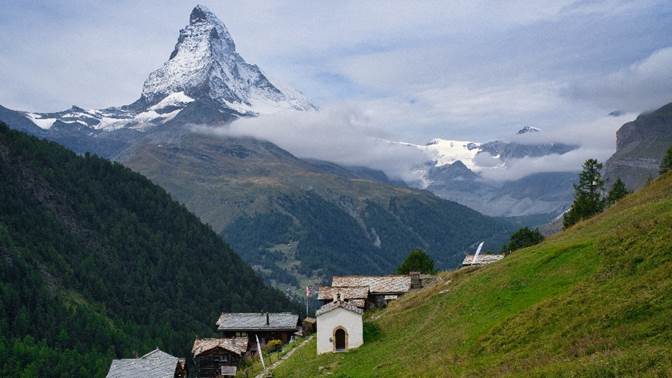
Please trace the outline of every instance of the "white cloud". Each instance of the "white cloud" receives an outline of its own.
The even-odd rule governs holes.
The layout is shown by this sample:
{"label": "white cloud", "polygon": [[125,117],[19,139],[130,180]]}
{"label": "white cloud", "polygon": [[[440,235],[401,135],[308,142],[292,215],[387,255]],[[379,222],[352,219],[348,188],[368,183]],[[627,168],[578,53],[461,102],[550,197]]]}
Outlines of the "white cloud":
{"label": "white cloud", "polygon": [[594,102],[606,109],[632,111],[652,110],[664,104],[672,101],[672,47],[666,47],[655,51],[645,58],[625,68],[604,76],[593,79],[573,86],[569,91],[570,95],[584,100]]}
{"label": "white cloud", "polygon": [[531,157],[513,160],[507,165],[503,167],[486,168],[481,171],[484,178],[497,181],[518,179],[534,173],[549,172],[577,172],[585,160],[593,158],[603,162],[611,156],[615,150],[616,142],[616,132],[622,124],[633,119],[636,115],[631,113],[615,117],[604,117],[588,122],[571,125],[559,130],[534,134],[529,134],[515,138],[515,141],[522,143],[534,143],[559,142],[578,145],[577,149],[561,155],[551,155],[540,157]]}
{"label": "white cloud", "polygon": [[385,129],[374,123],[359,109],[350,105],[342,104],[326,107],[314,112],[288,112],[238,120],[229,125],[212,128],[196,127],[197,131],[226,136],[249,136],[270,141],[300,157],[325,160],[349,166],[365,166],[382,170],[391,177],[411,181],[419,179],[416,167],[427,159],[423,152],[401,145],[389,143],[385,140],[391,136]]}
{"label": "white cloud", "polygon": [[[225,136],[248,136],[268,140],[300,157],[331,161],[342,165],[365,166],[382,170],[392,178],[400,178],[409,182],[420,182],[421,176],[420,167],[433,158],[427,152],[398,143],[389,143],[390,140],[399,140],[398,136],[389,132],[384,118],[376,118],[379,114],[353,104],[340,104],[323,108],[315,112],[286,112],[239,120],[229,125],[217,127],[195,127],[196,131]],[[626,114],[619,117],[604,117],[593,121],[569,125],[561,131],[551,131],[514,137],[510,140],[522,143],[560,142],[580,145],[578,149],[562,155],[554,155],[537,158],[526,158],[513,160],[505,167],[495,166],[494,162],[479,160],[480,171],[485,179],[499,181],[517,179],[533,173],[548,172],[577,171],[587,158],[596,158],[604,162],[615,150],[615,132],[623,123],[632,119],[634,114]]]}

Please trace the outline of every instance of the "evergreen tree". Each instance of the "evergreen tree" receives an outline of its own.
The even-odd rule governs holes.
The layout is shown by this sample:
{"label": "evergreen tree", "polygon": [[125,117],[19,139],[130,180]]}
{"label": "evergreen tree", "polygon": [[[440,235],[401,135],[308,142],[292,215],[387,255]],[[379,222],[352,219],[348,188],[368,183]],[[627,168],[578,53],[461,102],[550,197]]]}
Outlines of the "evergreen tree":
{"label": "evergreen tree", "polygon": [[418,272],[422,273],[431,274],[435,273],[434,262],[430,256],[426,254],[423,250],[419,249],[413,249],[410,253],[406,258],[402,264],[398,267],[397,272],[399,274],[407,274],[411,272]]}
{"label": "evergreen tree", "polygon": [[540,243],[545,239],[538,229],[531,230],[530,228],[524,227],[512,234],[509,242],[507,246],[507,251],[513,251]]}
{"label": "evergreen tree", "polygon": [[660,168],[660,173],[661,175],[666,173],[672,171],[672,146],[670,146],[662,160]]}
{"label": "evergreen tree", "polygon": [[605,205],[605,201],[603,197],[604,185],[604,181],[601,175],[602,164],[595,159],[590,159],[583,163],[583,170],[579,175],[579,182],[574,185],[575,193],[575,200],[570,209],[565,215],[563,221],[565,229],[581,220],[588,218],[602,211]]}
{"label": "evergreen tree", "polygon": [[619,177],[612,187],[608,194],[606,201],[607,205],[610,206],[617,202],[619,200],[624,197],[629,193],[625,185]]}

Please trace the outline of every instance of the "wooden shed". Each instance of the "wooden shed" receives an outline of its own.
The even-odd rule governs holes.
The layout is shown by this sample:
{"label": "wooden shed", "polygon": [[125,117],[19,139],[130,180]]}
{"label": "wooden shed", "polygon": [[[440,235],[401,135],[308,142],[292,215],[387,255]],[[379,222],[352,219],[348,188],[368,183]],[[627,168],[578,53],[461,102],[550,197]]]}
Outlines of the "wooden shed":
{"label": "wooden shed", "polygon": [[203,378],[211,378],[229,376],[235,376],[237,369],[248,348],[248,337],[235,337],[233,338],[215,338],[195,339],[192,350],[192,354],[194,361],[195,369],[198,377]]}

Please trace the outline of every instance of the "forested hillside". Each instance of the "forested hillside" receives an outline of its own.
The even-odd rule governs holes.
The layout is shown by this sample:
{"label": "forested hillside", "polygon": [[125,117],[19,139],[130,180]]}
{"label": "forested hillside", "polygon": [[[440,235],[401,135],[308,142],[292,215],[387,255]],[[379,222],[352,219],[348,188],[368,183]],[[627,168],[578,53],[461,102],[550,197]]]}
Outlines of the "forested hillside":
{"label": "forested hillside", "polygon": [[214,232],[161,189],[142,176],[118,164],[93,156],[81,157],[52,142],[43,141],[9,129],[0,123],[0,298],[0,376],[81,377],[104,376],[112,358],[144,353],[157,346],[178,356],[187,356],[194,336],[211,334],[219,311],[248,311],[292,309],[294,305],[279,292],[266,286]]}
{"label": "forested hillside", "polygon": [[179,133],[173,128],[167,128],[141,140],[119,160],[125,165],[147,177],[162,187],[210,225],[232,245],[241,256],[271,282],[294,293],[301,293],[305,285],[328,280],[332,274],[390,274],[412,248],[423,248],[442,268],[455,267],[460,263],[466,252],[474,249],[479,242],[485,240],[488,249],[497,249],[506,242],[514,227],[506,222],[488,217],[459,204],[439,198],[429,192],[390,184],[353,174],[345,169],[300,159],[271,143],[250,138],[232,138],[193,132],[186,129]]}

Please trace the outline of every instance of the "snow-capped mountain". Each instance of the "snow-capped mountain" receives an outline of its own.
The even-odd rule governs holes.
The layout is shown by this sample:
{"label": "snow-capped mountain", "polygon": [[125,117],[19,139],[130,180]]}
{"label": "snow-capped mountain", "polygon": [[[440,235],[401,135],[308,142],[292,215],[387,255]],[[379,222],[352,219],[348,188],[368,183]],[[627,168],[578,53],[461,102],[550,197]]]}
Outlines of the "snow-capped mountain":
{"label": "snow-capped mountain", "polygon": [[309,110],[315,108],[305,98],[296,92],[284,92],[270,82],[257,66],[247,63],[238,53],[234,42],[224,24],[206,7],[198,4],[191,13],[188,25],[180,31],[178,41],[168,61],[161,67],[150,74],[143,87],[140,103],[144,105],[153,105],[174,93],[182,93],[192,99],[208,99],[244,114],[266,113],[284,109]]}
{"label": "snow-capped mountain", "polygon": [[483,143],[472,141],[452,140],[436,138],[424,145],[406,144],[410,147],[424,151],[431,159],[427,166],[438,167],[451,165],[459,161],[473,172],[480,172],[485,169],[502,167],[513,162],[514,160],[529,157],[537,157],[555,154],[560,155],[578,148],[578,146],[555,142],[535,143],[521,139],[522,134],[539,133],[542,129],[526,126],[520,130],[513,136],[511,141],[494,141]]}
{"label": "snow-capped mountain", "polygon": [[481,151],[481,143],[471,141],[449,140],[437,138],[424,145],[413,145],[419,149],[425,151],[428,155],[432,157],[434,166],[440,166],[451,165],[459,161],[463,163],[467,168],[475,172],[479,171],[480,167],[475,161],[476,157]]}
{"label": "snow-capped mountain", "polygon": [[257,66],[246,62],[236,50],[235,44],[224,24],[206,7],[198,5],[191,12],[188,25],[181,30],[177,42],[167,62],[151,73],[144,83],[140,98],[132,104],[96,110],[74,106],[64,111],[51,113],[20,112],[26,119],[44,132],[56,132],[71,128],[83,128],[91,133],[105,132],[126,129],[142,132],[156,126],[177,123],[229,122],[239,117],[252,116],[282,111],[303,111],[317,109],[297,91],[280,87],[272,83]]}
{"label": "snow-capped mountain", "polygon": [[535,127],[529,126],[525,126],[517,132],[517,135],[540,132],[542,130],[540,129]]}
{"label": "snow-capped mountain", "polygon": [[500,182],[484,179],[483,174],[488,169],[505,169],[515,164],[521,159],[564,154],[578,148],[578,146],[555,142],[534,142],[526,135],[542,133],[541,129],[526,126],[511,136],[510,141],[494,141],[483,143],[474,141],[435,139],[424,145],[401,143],[409,147],[421,150],[427,155],[428,161],[418,170],[422,178],[414,185],[433,192],[439,196],[465,205],[489,215],[500,216],[519,216],[535,214],[547,214],[551,216],[563,211],[572,199],[572,184],[575,178],[575,173],[555,172],[532,175],[515,180]]}

